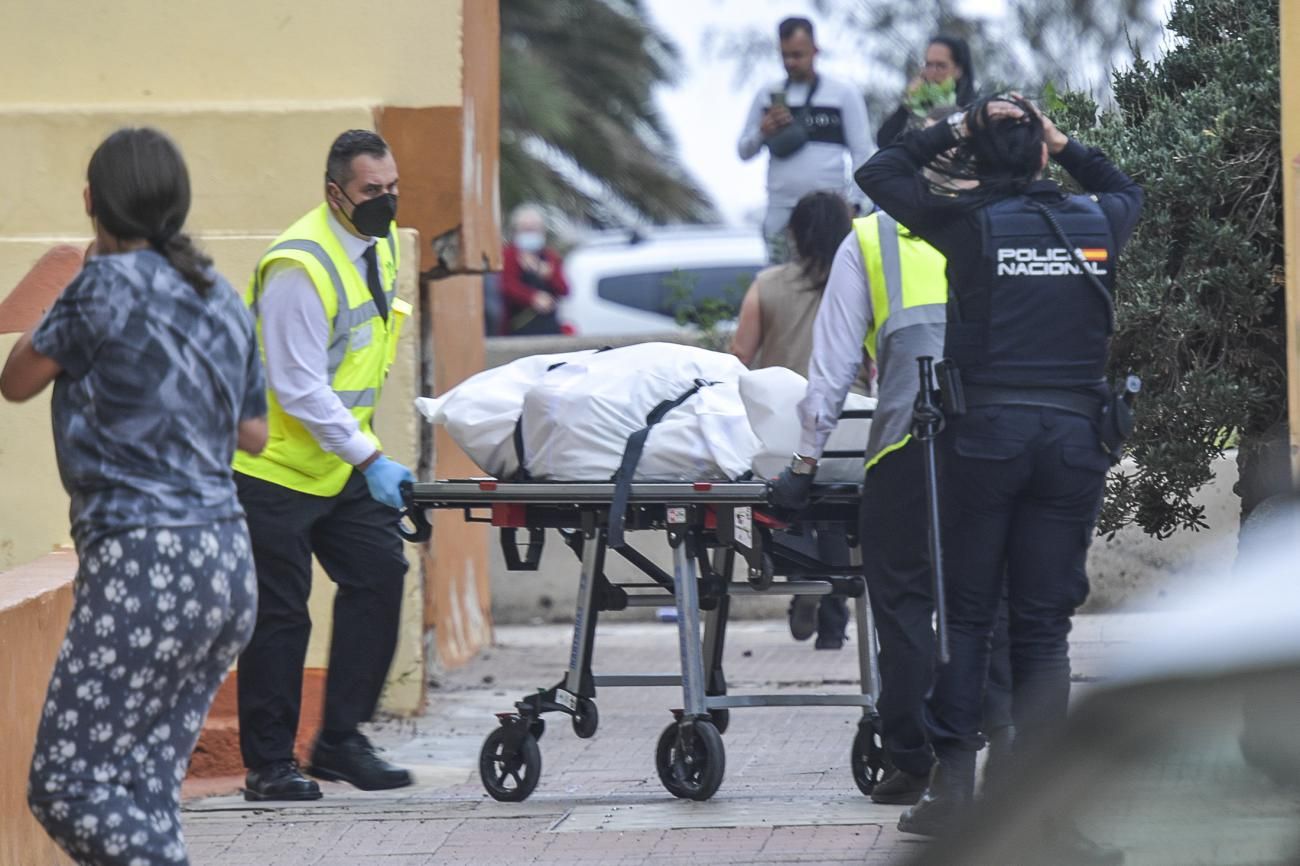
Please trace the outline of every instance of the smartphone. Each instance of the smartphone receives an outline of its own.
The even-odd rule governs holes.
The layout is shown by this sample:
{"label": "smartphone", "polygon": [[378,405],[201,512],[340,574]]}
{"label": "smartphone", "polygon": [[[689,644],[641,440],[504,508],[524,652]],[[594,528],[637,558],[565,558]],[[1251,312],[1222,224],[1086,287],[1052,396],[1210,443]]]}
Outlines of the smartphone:
{"label": "smartphone", "polygon": [[784,90],[773,90],[770,95],[770,107],[775,108],[779,107],[784,109],[787,105],[786,100],[786,95]]}

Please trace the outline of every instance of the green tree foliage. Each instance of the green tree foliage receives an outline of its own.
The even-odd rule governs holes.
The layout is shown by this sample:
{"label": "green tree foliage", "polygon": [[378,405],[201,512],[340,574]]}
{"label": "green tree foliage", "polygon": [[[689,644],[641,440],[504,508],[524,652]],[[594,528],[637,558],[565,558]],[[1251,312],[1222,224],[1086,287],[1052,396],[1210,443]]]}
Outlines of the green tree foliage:
{"label": "green tree foliage", "polygon": [[604,226],[633,220],[657,223],[706,220],[714,215],[709,199],[672,157],[675,145],[651,97],[654,86],[673,81],[679,59],[675,46],[648,23],[642,0],[501,0],[501,128],[500,161],[502,205],[508,210],[525,201],[552,206],[578,220]]}
{"label": "green tree foliage", "polygon": [[1203,509],[1192,502],[1193,492],[1211,478],[1211,462],[1222,455],[1233,433],[1241,435],[1243,451],[1277,424],[1285,412],[1278,6],[1275,2],[1228,0],[1176,0],[1168,26],[1174,37],[1165,56],[1154,64],[1142,58],[1114,78],[1115,108],[1098,116],[1092,98],[1074,93],[1046,106],[1055,119],[1085,142],[1101,147],[1146,189],[1144,216],[1121,262],[1117,292],[1118,324],[1111,357],[1114,374],[1136,371],[1144,380],[1136,430],[1129,447],[1139,466],[1136,473],[1111,475],[1102,529],[1134,522],[1159,537],[1181,527],[1203,527]]}

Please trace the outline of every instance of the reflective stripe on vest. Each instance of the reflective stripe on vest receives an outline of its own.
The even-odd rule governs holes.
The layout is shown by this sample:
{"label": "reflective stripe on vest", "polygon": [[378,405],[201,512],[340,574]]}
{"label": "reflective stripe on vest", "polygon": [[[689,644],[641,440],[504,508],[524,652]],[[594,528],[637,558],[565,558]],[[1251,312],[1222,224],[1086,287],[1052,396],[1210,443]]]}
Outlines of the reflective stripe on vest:
{"label": "reflective stripe on vest", "polygon": [[877,365],[879,394],[867,447],[867,470],[886,455],[902,447],[910,440],[911,410],[916,394],[915,357],[927,354],[937,356],[942,354],[947,300],[946,260],[939,252],[881,211],[854,221],[870,291],[872,314],[864,346]]}
{"label": "reflective stripe on vest", "polygon": [[[387,373],[396,355],[402,324],[412,308],[396,296],[398,249],[395,226],[375,254],[390,313],[387,320],[379,319],[377,306],[362,268],[350,259],[330,221],[328,207],[323,204],[298,220],[264,253],[251,280],[246,299],[256,316],[267,269],[282,261],[304,269],[324,309],[330,330],[326,345],[328,383],[345,409],[355,418],[360,431],[376,449],[381,448],[371,423]],[[310,431],[283,409],[273,389],[268,389],[269,444],[256,456],[237,451],[233,467],[239,472],[310,495],[336,496],[351,475],[354,468],[333,453],[323,450]],[[261,321],[258,315],[258,336],[261,341]]]}
{"label": "reflective stripe on vest", "polygon": [[[900,234],[908,231],[881,210],[855,221],[854,226],[862,253],[872,299],[872,316],[864,345],[871,358],[876,359],[880,342],[894,329],[911,325],[941,323],[945,321],[947,296],[946,259],[928,243],[909,235],[907,244],[900,243]],[[904,282],[903,274],[906,269],[909,278]]]}

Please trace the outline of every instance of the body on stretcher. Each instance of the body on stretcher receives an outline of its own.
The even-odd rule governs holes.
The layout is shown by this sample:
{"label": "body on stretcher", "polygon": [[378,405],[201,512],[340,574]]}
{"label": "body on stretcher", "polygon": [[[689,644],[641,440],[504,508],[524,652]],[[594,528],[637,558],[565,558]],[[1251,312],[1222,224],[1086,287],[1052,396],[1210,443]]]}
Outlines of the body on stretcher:
{"label": "body on stretcher", "polygon": [[[540,746],[547,712],[567,714],[578,737],[594,736],[599,723],[595,699],[599,687],[681,686],[683,703],[659,739],[654,760],[662,783],[674,796],[705,801],[720,787],[726,765],[722,735],[732,709],[766,706],[836,705],[861,707],[863,715],[850,747],[853,780],[867,794],[884,771],[875,701],[879,687],[874,626],[857,557],[824,562],[817,551],[837,548],[857,551],[859,484],[815,484],[808,508],[790,522],[769,508],[766,481],[634,482],[630,483],[519,481],[477,478],[411,484],[401,532],[411,541],[429,538],[428,509],[458,509],[470,520],[498,527],[508,569],[522,571],[537,570],[547,529],[555,530],[581,563],[570,662],[557,683],[517,700],[513,710],[498,714],[498,727],[489,734],[480,753],[480,775],[487,793],[501,801],[527,799],[541,778]],[[861,687],[859,694],[790,693],[729,696],[722,662],[731,598],[751,594],[822,595],[834,592],[853,597]],[[670,604],[676,607],[681,672],[593,674],[596,624],[600,612]],[[665,532],[674,557],[671,575],[632,545],[624,532]],[[611,552],[625,559],[648,580],[618,584],[605,575],[605,558]],[[813,533],[842,535],[845,545],[808,544]],[[745,579],[734,579],[739,559]],[[627,502],[620,514],[614,502]]]}

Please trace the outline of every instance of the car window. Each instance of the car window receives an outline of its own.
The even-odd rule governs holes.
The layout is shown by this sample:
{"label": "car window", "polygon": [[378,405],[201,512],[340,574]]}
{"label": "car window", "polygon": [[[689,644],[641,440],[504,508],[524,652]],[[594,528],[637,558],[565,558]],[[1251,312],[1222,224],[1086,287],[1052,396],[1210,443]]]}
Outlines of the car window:
{"label": "car window", "polygon": [[672,317],[682,306],[697,306],[706,299],[725,302],[733,311],[737,311],[746,290],[759,269],[758,265],[729,265],[710,267],[695,267],[671,270],[615,275],[602,278],[597,282],[597,293],[600,298],[628,307]]}

